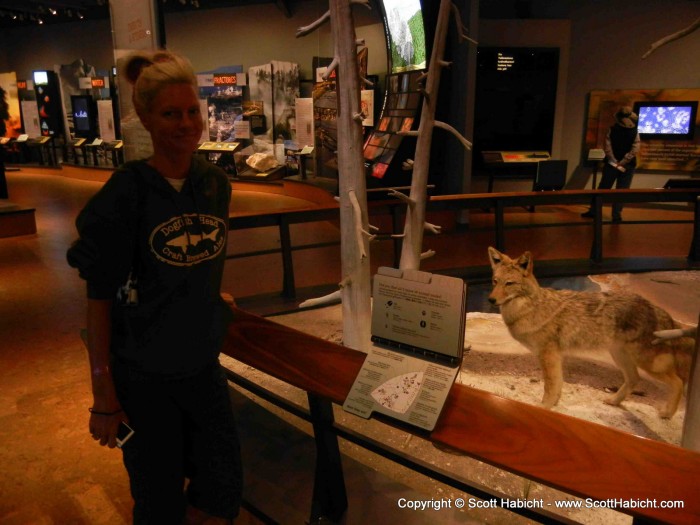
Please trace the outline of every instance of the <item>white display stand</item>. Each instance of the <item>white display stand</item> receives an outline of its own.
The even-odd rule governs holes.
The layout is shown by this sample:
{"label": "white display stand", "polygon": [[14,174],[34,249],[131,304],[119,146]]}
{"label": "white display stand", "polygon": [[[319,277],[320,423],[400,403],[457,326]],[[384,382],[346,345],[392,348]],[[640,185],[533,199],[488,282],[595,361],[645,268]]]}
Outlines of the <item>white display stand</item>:
{"label": "white display stand", "polygon": [[459,370],[463,353],[466,313],[466,284],[461,279],[424,272],[381,267],[374,279],[372,323],[372,346],[343,406],[346,411],[368,419],[374,411],[427,430],[434,428],[450,389]]}

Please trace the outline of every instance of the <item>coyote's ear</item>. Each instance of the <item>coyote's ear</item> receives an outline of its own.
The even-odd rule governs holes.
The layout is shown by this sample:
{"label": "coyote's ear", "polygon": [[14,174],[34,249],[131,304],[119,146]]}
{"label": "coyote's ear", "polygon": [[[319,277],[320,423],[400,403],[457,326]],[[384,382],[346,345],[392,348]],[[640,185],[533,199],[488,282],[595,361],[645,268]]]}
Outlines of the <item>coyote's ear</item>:
{"label": "coyote's ear", "polygon": [[492,247],[488,247],[488,251],[489,259],[491,265],[494,269],[503,262],[505,255],[501,253]]}
{"label": "coyote's ear", "polygon": [[517,261],[517,265],[523,269],[526,273],[532,273],[533,265],[533,259],[531,253],[527,251],[521,255]]}

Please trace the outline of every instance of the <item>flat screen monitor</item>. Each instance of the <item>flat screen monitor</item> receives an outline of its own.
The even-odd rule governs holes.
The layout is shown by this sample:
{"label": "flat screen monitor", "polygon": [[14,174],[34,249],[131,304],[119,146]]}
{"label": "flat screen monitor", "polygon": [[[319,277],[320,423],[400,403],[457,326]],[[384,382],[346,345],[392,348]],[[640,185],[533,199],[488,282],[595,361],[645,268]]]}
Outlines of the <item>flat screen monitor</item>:
{"label": "flat screen monitor", "polygon": [[81,95],[71,95],[72,114],[73,126],[75,135],[83,137],[89,137],[95,134],[95,123],[94,104],[91,96]]}
{"label": "flat screen monitor", "polygon": [[694,138],[695,124],[698,106],[698,101],[656,101],[652,102],[636,102],[633,108],[639,117],[638,126],[638,131],[642,139],[670,139],[689,140]]}
{"label": "flat screen monitor", "polygon": [[427,65],[425,31],[420,0],[380,0],[383,11],[391,73],[396,73],[414,70],[426,69]]}
{"label": "flat screen monitor", "polygon": [[48,75],[47,71],[35,71],[33,72],[33,76],[34,84],[37,85],[47,85],[48,83]]}

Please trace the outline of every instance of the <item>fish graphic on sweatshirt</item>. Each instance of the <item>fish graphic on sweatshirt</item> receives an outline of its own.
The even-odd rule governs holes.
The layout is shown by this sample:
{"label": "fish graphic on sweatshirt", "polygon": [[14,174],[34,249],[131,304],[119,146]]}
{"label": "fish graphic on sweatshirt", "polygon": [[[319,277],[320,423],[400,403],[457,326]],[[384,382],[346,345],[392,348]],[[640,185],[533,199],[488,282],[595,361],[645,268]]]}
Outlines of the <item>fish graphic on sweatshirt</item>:
{"label": "fish graphic on sweatshirt", "polygon": [[197,247],[202,242],[205,240],[216,241],[219,233],[219,228],[216,228],[207,234],[184,233],[166,242],[165,245],[178,248],[185,252],[189,246]]}
{"label": "fish graphic on sweatshirt", "polygon": [[159,261],[174,266],[190,266],[202,263],[220,256],[225,250],[228,230],[226,218],[208,214],[198,214],[194,213],[174,216],[154,227],[149,238],[149,244],[152,252]]}

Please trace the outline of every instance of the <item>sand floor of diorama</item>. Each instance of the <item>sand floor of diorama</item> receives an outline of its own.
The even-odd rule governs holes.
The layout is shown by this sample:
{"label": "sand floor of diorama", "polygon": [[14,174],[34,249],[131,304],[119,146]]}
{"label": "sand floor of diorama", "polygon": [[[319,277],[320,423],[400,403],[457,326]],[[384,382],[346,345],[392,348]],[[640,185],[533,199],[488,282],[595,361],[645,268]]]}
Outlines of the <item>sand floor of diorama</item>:
{"label": "sand floor of diorama", "polygon": [[[608,355],[567,355],[564,362],[564,386],[561,400],[554,410],[558,412],[648,438],[674,444],[680,443],[685,411],[685,398],[676,414],[670,419],[661,419],[656,410],[665,401],[665,386],[643,375],[633,394],[618,408],[602,402],[611,394],[605,390],[621,385],[622,376]],[[538,361],[530,352],[512,338],[497,312],[469,312],[467,316],[464,359],[457,381],[508,398],[535,405],[540,403],[543,387]],[[427,441],[373,420],[365,420],[346,413],[339,407],[335,407],[336,418],[340,423],[390,445],[403,452],[465,478],[475,481],[515,498],[576,499],[550,488],[523,479],[472,459],[440,450]],[[606,290],[632,290],[665,309],[679,322],[695,326],[700,312],[700,272],[684,271],[590,276],[586,288]],[[434,498],[453,498],[461,495],[455,489],[415,474],[402,467],[367,452],[355,445],[343,443],[343,452]],[[328,307],[272,317],[274,321],[335,342],[342,342],[342,313],[339,304]],[[226,363],[301,405],[306,403],[306,394],[249,367],[233,362]],[[606,509],[569,511],[567,517],[583,523],[598,524],[631,523],[630,517]],[[524,519],[503,511],[483,513],[468,511],[457,523],[523,523]]]}

